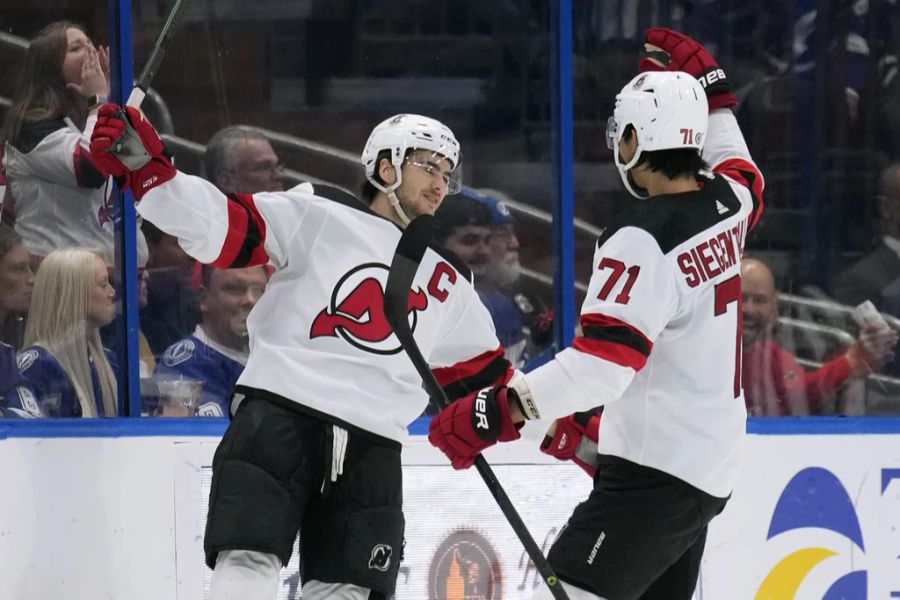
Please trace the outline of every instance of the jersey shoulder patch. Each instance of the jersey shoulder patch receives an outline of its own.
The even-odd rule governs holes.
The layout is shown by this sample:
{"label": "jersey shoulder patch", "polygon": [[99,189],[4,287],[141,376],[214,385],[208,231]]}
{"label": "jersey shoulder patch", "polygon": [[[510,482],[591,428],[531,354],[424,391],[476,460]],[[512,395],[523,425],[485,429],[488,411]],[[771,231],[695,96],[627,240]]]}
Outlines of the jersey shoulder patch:
{"label": "jersey shoulder patch", "polygon": [[17,367],[20,373],[23,373],[33,366],[36,361],[39,357],[39,352],[36,348],[31,348],[18,353],[16,359]]}
{"label": "jersey shoulder patch", "polygon": [[670,194],[655,196],[645,200],[636,200],[625,209],[619,212],[598,239],[598,246],[602,246],[609,238],[623,228],[634,227],[643,230],[653,237],[664,254],[701,232],[738,213],[742,205],[728,183],[720,174],[705,180],[703,187],[698,191],[681,194]]}

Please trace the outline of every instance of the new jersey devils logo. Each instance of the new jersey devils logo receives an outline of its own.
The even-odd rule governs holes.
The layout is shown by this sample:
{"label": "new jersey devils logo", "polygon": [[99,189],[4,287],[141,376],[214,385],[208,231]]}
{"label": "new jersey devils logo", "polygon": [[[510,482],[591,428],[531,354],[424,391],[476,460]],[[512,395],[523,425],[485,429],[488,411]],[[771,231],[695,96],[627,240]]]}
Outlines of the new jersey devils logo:
{"label": "new jersey devils logo", "polygon": [[[384,295],[382,280],[386,280],[388,267],[379,263],[367,263],[354,268],[339,280],[332,293],[329,306],[321,311],[313,321],[310,333],[311,338],[326,336],[333,337],[340,336],[353,346],[368,352],[387,355],[398,353],[402,349],[387,320],[383,309]],[[426,309],[428,305],[428,297],[422,289],[410,290],[408,309],[411,319],[411,329],[415,332],[417,313]]]}
{"label": "new jersey devils logo", "polygon": [[368,569],[374,569],[379,571],[386,572],[390,566],[392,553],[392,549],[390,545],[384,544],[378,544],[372,549],[370,558],[368,564]]}

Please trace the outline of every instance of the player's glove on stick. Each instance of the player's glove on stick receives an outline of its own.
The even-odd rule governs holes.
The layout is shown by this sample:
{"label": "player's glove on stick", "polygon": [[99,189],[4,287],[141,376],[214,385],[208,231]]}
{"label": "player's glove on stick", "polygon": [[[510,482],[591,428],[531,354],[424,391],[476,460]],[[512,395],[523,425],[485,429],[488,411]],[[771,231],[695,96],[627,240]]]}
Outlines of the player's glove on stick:
{"label": "player's glove on stick", "polygon": [[541,451],[560,460],[570,460],[574,462],[593,478],[596,474],[599,457],[597,448],[600,418],[600,411],[594,410],[576,413],[556,420],[554,433],[545,437],[540,447]]}
{"label": "player's glove on stick", "polygon": [[95,163],[107,173],[117,178],[124,178],[126,186],[131,189],[137,201],[150,189],[167,181],[175,176],[176,170],[166,152],[162,141],[153,126],[138,109],[128,106],[121,110],[118,105],[110,103],[101,106],[98,112],[98,118],[91,137],[90,150]]}
{"label": "player's glove on stick", "polygon": [[481,390],[475,394],[458,399],[443,409],[432,418],[429,428],[429,442],[447,455],[455,469],[464,469],[470,467],[479,453],[497,442],[513,441],[520,437],[519,430],[522,424],[516,425],[513,421],[509,406],[510,401],[518,401],[516,392],[505,385]]}
{"label": "player's glove on stick", "polygon": [[646,40],[643,53],[639,62],[639,71],[683,71],[697,78],[706,91],[710,110],[737,105],[737,98],[731,91],[731,84],[724,71],[705,47],[691,37],[667,28],[656,27],[645,30]]}

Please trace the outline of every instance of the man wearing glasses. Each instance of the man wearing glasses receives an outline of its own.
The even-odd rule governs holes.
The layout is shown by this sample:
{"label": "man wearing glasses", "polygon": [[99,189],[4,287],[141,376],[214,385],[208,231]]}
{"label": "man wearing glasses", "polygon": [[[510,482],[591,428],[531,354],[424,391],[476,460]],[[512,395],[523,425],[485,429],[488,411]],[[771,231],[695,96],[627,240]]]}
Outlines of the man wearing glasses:
{"label": "man wearing glasses", "polygon": [[284,191],[284,168],[266,136],[255,128],[244,125],[236,125],[221,129],[211,137],[207,144],[204,161],[207,178],[225,193],[240,192],[248,193]]}

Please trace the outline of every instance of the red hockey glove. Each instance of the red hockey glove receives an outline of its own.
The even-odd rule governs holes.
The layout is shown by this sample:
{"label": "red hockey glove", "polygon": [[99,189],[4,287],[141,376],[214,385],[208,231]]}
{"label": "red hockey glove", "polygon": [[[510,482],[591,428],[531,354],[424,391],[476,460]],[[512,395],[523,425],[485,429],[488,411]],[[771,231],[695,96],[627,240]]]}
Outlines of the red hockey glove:
{"label": "red hockey glove", "polygon": [[518,430],[521,426],[513,422],[509,406],[510,401],[519,401],[515,391],[505,386],[482,389],[475,394],[458,399],[442,410],[432,418],[429,428],[429,442],[450,458],[452,466],[457,469],[464,469],[470,467],[479,453],[499,441],[511,441],[520,438]]}
{"label": "red hockey glove", "polygon": [[731,91],[731,84],[724,71],[705,47],[691,37],[667,28],[656,27],[647,29],[645,33],[646,37],[644,52],[639,61],[639,71],[684,71],[697,78],[706,91],[710,110],[734,106],[737,102],[737,98]]}
{"label": "red hockey glove", "polygon": [[145,193],[154,187],[175,177],[176,169],[167,155],[161,139],[153,126],[138,109],[126,106],[122,111],[118,105],[110,103],[100,107],[97,121],[92,134],[90,148],[93,159],[100,169],[117,178],[125,178],[125,185],[131,188],[136,200],[140,200]]}
{"label": "red hockey glove", "polygon": [[559,419],[555,423],[555,430],[553,435],[546,435],[539,449],[545,453],[561,460],[572,460],[593,478],[596,473],[598,462],[598,455],[597,448],[600,418],[603,409],[576,413]]}

